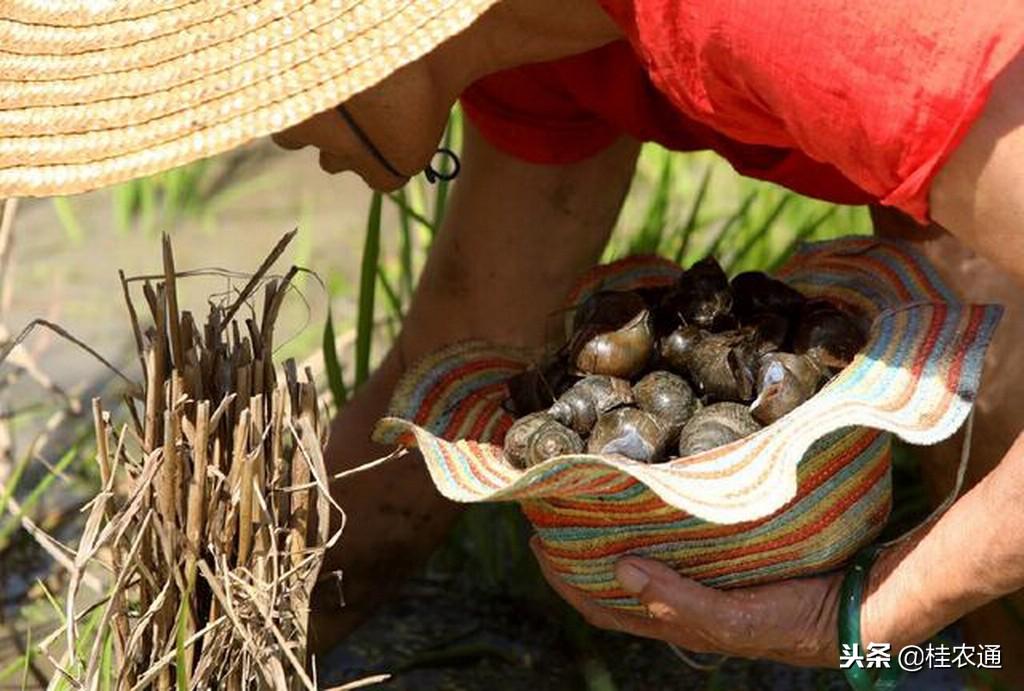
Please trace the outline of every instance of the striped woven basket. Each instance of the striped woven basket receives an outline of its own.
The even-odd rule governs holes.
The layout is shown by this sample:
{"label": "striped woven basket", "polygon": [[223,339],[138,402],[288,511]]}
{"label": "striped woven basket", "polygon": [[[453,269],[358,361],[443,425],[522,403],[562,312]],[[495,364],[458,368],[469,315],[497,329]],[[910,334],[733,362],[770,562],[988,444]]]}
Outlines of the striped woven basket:
{"label": "striped woven basket", "polygon": [[[619,588],[611,570],[615,560],[627,554],[658,558],[687,576],[717,587],[736,587],[824,571],[841,564],[878,533],[889,515],[891,432],[913,444],[933,444],[952,435],[966,419],[978,389],[984,353],[1002,311],[997,305],[961,305],[924,259],[904,245],[867,238],[850,238],[805,246],[778,275],[807,296],[828,297],[871,323],[868,345],[847,368],[800,408],[746,439],[695,456],[650,466],[616,456],[575,455],[556,458],[523,472],[504,461],[501,443],[514,418],[501,407],[507,396],[505,381],[525,366],[523,354],[478,343],[460,344],[432,355],[406,376],[395,393],[390,416],[378,423],[377,440],[419,448],[440,493],[458,502],[517,501],[538,532],[543,547],[564,579],[610,606],[633,610],[638,603]],[[660,258],[636,257],[596,268],[582,280],[571,298],[573,305],[597,289],[624,289],[671,284],[682,269]]]}

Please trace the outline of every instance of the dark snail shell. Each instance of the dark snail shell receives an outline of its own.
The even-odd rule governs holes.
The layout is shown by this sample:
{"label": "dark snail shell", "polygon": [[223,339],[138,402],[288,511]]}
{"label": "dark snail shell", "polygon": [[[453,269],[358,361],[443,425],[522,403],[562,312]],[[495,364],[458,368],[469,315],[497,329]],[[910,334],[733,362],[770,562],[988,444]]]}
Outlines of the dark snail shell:
{"label": "dark snail shell", "polygon": [[510,378],[506,383],[509,392],[508,407],[511,412],[518,417],[547,409],[572,382],[574,378],[569,375],[563,357],[531,366]]}
{"label": "dark snail shell", "polygon": [[649,306],[643,295],[633,291],[620,291],[604,290],[592,293],[576,307],[573,317],[573,332],[579,331],[589,325],[599,326],[608,329],[617,329],[629,322]]}
{"label": "dark snail shell", "polygon": [[623,379],[602,375],[591,375],[580,380],[570,388],[549,408],[548,413],[562,424],[570,427],[579,434],[584,435],[590,432],[599,416],[617,407],[632,404],[633,394],[629,382]]}
{"label": "dark snail shell", "polygon": [[781,281],[770,277],[763,272],[751,271],[739,274],[733,278],[731,285],[734,301],[733,310],[742,322],[760,313],[771,313],[794,318],[799,312],[806,299],[800,292]]}
{"label": "dark snail shell", "polygon": [[676,285],[664,298],[659,307],[659,326],[667,322],[671,327],[683,324],[695,325],[705,329],[713,329],[722,328],[722,322],[730,320],[733,298],[728,279],[721,267],[714,259],[709,257],[696,263],[681,275]]}
{"label": "dark snail shell", "polygon": [[759,430],[760,426],[753,418],[745,405],[731,402],[724,402],[711,405],[699,410],[681,430],[679,442],[679,456],[684,458],[739,440]]}
{"label": "dark snail shell", "polygon": [[759,422],[765,425],[771,424],[796,408],[815,394],[824,378],[822,370],[810,356],[785,353],[769,353],[762,358],[758,376],[758,395],[750,408],[752,416]]}
{"label": "dark snail shell", "polygon": [[623,456],[639,461],[649,463],[660,460],[664,452],[669,436],[668,430],[651,414],[633,407],[622,407],[614,410],[600,417],[592,432],[587,445],[588,454],[614,454]]}
{"label": "dark snail shell", "polygon": [[690,385],[681,377],[670,372],[662,371],[655,371],[648,374],[633,386],[633,396],[638,407],[652,415],[669,430],[670,435],[675,436],[700,405]]}
{"label": "dark snail shell", "polygon": [[742,330],[748,333],[755,344],[756,351],[761,355],[771,352],[785,350],[789,340],[789,334],[791,326],[791,320],[784,315],[768,312],[762,312],[755,315],[747,320]]}
{"label": "dark snail shell", "polygon": [[719,333],[710,333],[691,326],[684,326],[663,339],[660,345],[660,355],[671,368],[687,375],[700,394],[714,400],[748,401],[753,398],[758,355],[756,343],[749,333],[735,331]]}
{"label": "dark snail shell", "polygon": [[801,312],[794,339],[794,349],[797,354],[806,354],[822,367],[839,370],[847,366],[866,343],[866,335],[854,319],[827,301],[817,300],[807,303]]}
{"label": "dark snail shell", "polygon": [[654,344],[653,320],[642,297],[633,293],[599,293],[603,298],[592,297],[577,314],[578,319],[583,312],[583,323],[579,324],[573,336],[570,347],[572,362],[578,371],[587,374],[597,374],[629,379],[638,374],[647,364],[653,352]]}
{"label": "dark snail shell", "polygon": [[581,452],[584,447],[583,441],[578,434],[558,422],[544,411],[522,417],[511,426],[505,436],[504,449],[506,457],[511,464],[521,469],[526,469],[557,456]]}

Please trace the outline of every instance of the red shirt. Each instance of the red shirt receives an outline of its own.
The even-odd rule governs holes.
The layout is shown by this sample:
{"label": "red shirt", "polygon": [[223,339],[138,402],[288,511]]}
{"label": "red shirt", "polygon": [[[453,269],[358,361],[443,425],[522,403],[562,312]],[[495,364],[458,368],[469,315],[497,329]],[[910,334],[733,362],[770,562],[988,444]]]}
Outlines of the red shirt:
{"label": "red shirt", "polygon": [[483,78],[463,93],[462,102],[467,115],[493,145],[527,161],[549,164],[571,163],[595,154],[623,134],[681,151],[713,149],[743,174],[778,183],[801,193],[839,203],[859,204],[874,201],[894,205],[923,221],[927,215],[927,194],[931,179],[981,111],[994,78],[1024,47],[1024,3],[1020,0],[892,0],[886,3],[864,0],[603,0],[602,4],[629,39],[562,60],[519,67]]}

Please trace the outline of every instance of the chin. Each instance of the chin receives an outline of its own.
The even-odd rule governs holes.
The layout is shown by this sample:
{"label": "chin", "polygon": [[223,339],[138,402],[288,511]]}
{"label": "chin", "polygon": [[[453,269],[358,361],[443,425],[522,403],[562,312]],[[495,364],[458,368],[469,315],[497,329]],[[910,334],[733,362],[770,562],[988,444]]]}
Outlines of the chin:
{"label": "chin", "polygon": [[375,191],[381,193],[389,193],[397,191],[407,184],[411,178],[405,177],[399,178],[386,173],[382,175],[376,174],[367,174],[361,171],[355,171],[366,184]]}

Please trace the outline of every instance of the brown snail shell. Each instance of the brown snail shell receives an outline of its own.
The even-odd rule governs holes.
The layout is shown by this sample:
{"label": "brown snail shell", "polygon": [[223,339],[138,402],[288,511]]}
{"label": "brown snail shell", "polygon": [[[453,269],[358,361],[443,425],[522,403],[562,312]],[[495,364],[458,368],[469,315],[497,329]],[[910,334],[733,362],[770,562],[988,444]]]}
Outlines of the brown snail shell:
{"label": "brown snail shell", "polygon": [[696,263],[681,275],[676,285],[663,299],[659,308],[659,326],[666,322],[671,326],[682,324],[691,324],[706,329],[714,329],[719,321],[730,319],[733,302],[733,297],[727,276],[715,259],[710,257]]}
{"label": "brown snail shell", "polygon": [[739,274],[732,279],[731,286],[734,300],[733,311],[743,321],[762,313],[770,313],[794,318],[799,312],[806,299],[800,292],[783,282],[758,271],[750,271]]}
{"label": "brown snail shell", "polygon": [[731,402],[714,403],[699,410],[686,424],[680,433],[679,446],[679,455],[684,458],[739,440],[759,430],[760,426],[753,418],[745,405]]}
{"label": "brown snail shell", "polygon": [[750,408],[752,416],[760,423],[766,425],[770,424],[792,411],[815,394],[824,378],[822,370],[813,359],[806,355],[799,355],[787,353],[771,353],[762,357],[758,377],[758,395]]}
{"label": "brown snail shell", "polygon": [[521,469],[526,469],[557,456],[581,452],[584,447],[583,441],[577,433],[558,422],[545,412],[538,412],[520,418],[509,428],[504,441],[504,450],[506,457],[511,464]]}
{"label": "brown snail shell", "polygon": [[653,319],[642,298],[634,293],[598,293],[605,296],[601,299],[593,298],[585,305],[586,319],[575,332],[570,347],[572,361],[578,371],[587,374],[597,374],[629,379],[638,374],[647,364],[653,352],[654,344]]}
{"label": "brown snail shell", "polygon": [[579,434],[584,435],[590,432],[599,416],[617,407],[633,403],[633,393],[628,381],[619,378],[603,375],[590,375],[580,380],[559,397],[557,401],[549,408],[548,413],[560,423],[570,427]]}
{"label": "brown snail shell", "polygon": [[756,344],[749,333],[733,331],[720,333],[710,333],[692,326],[683,326],[661,341],[660,355],[674,370],[686,373],[700,394],[715,400],[748,401],[753,398],[758,355]]}
{"label": "brown snail shell", "polygon": [[807,303],[801,313],[794,338],[794,351],[799,354],[806,354],[812,358],[823,368],[841,369],[847,366],[866,343],[866,335],[854,319],[826,300],[815,300]]}
{"label": "brown snail shell", "polygon": [[633,407],[621,407],[607,413],[599,418],[592,432],[587,445],[588,454],[616,454],[639,461],[649,463],[659,460],[664,452],[669,436],[668,430],[651,414]]}
{"label": "brown snail shell", "polygon": [[648,374],[633,386],[633,396],[638,407],[652,415],[669,430],[670,435],[675,435],[698,408],[699,403],[691,387],[682,377],[666,371],[655,371]]}

